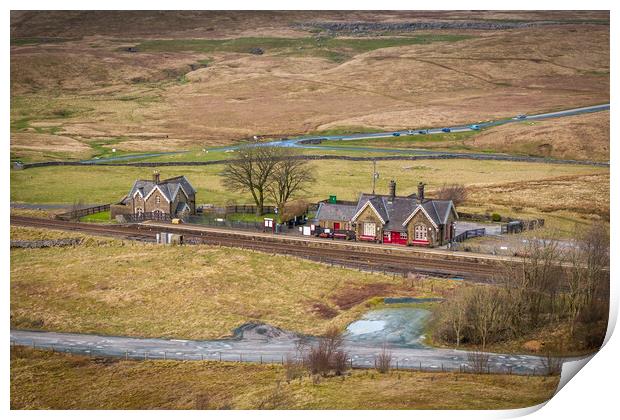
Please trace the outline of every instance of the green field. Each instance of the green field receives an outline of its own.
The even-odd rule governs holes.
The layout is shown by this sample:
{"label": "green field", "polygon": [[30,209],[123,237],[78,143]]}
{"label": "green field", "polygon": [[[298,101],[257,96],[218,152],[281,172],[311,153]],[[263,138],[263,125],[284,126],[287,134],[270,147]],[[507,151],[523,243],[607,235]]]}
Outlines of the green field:
{"label": "green field", "polygon": [[388,138],[368,139],[339,141],[335,140],[323,141],[320,145],[331,146],[345,146],[366,147],[421,148],[433,146],[433,143],[439,143],[446,148],[455,148],[464,149],[462,141],[472,137],[478,132],[459,132],[457,133],[442,133],[422,135],[409,135],[393,136]]}
{"label": "green field", "polygon": [[[523,180],[535,180],[561,176],[609,173],[609,169],[582,165],[570,165],[535,163],[467,160],[435,161],[380,161],[376,163],[379,174],[378,193],[386,193],[390,178],[397,181],[399,194],[415,193],[418,181],[424,181],[430,191],[444,183],[457,181],[469,185],[483,185],[487,183],[499,183]],[[86,167],[61,166],[57,167],[36,168],[11,172],[11,201],[31,203],[72,203],[80,199],[89,203],[108,203],[122,198],[129,190],[136,179],[150,179],[154,168],[90,166]],[[372,186],[372,161],[357,162],[334,160],[311,162],[315,169],[317,180],[310,188],[306,197],[311,200],[323,199],[330,195],[337,195],[339,199],[349,200],[356,199],[360,191],[368,192]],[[224,165],[211,165],[199,167],[169,167],[163,166],[159,168],[162,178],[184,174],[198,190],[198,202],[220,205],[232,200],[240,204],[252,203],[250,195],[224,190],[219,174]]]}
{"label": "green field", "polygon": [[111,216],[110,211],[103,211],[105,212],[101,212],[85,216],[79,219],[81,220],[79,221],[88,222],[110,222],[111,220]]}

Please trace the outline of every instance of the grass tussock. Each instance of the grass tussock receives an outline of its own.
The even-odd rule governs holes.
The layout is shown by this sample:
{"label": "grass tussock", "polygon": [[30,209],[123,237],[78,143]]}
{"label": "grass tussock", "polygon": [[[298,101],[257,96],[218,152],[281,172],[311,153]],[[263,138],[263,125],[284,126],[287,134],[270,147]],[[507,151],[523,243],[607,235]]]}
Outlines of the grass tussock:
{"label": "grass tussock", "polygon": [[426,373],[395,371],[385,374],[377,374],[369,370],[355,370],[348,376],[321,378],[318,382],[308,375],[287,381],[285,367],[278,365],[266,365],[235,363],[160,361],[125,361],[117,359],[91,359],[80,356],[70,356],[16,347],[11,351],[11,409],[361,409],[502,409],[526,407],[539,404],[551,398],[557,386],[559,377],[534,377],[445,373]]}
{"label": "grass tussock", "polygon": [[[16,328],[32,328],[48,330],[116,335],[205,339],[229,335],[234,328],[248,321],[262,321],[286,329],[312,334],[321,334],[333,325],[341,329],[374,304],[373,298],[387,296],[441,296],[458,286],[458,281],[436,280],[409,282],[399,278],[332,267],[291,257],[277,256],[235,249],[204,246],[187,246],[165,247],[154,245],[123,242],[99,246],[83,246],[47,249],[16,249],[11,251],[11,327]],[[344,299],[349,294],[354,295],[355,299]]]}
{"label": "grass tussock", "polygon": [[47,240],[51,240],[71,238],[77,238],[82,240],[79,246],[98,246],[107,245],[122,246],[124,241],[104,237],[100,237],[82,234],[77,232],[69,232],[57,230],[18,226],[10,226],[10,239],[13,241],[26,241]]}

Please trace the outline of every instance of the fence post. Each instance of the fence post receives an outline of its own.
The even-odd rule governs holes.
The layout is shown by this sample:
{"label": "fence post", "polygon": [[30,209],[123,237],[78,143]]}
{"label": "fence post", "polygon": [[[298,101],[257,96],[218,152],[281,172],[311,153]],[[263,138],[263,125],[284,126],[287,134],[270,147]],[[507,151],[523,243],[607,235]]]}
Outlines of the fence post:
{"label": "fence post", "polygon": [[125,360],[128,360],[128,352],[126,349],[125,354]]}
{"label": "fence post", "polygon": [[164,360],[167,360],[166,350],[165,352],[164,350]]}
{"label": "fence post", "polygon": [[222,355],[220,350],[219,355],[219,360],[221,363],[222,359]]}

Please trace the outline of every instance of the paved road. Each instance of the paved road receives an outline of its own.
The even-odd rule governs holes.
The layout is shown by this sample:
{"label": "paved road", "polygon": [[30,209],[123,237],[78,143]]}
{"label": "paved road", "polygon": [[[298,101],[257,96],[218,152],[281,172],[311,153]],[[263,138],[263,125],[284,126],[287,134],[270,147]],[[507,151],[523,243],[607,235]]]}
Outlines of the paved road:
{"label": "paved road", "polygon": [[[230,339],[203,341],[136,338],[17,330],[11,330],[11,338],[12,344],[31,346],[59,351],[104,356],[126,357],[136,359],[221,360],[225,361],[270,362],[280,363],[289,356],[294,357],[300,338],[285,332],[270,337],[256,333],[256,328],[261,329],[260,324],[246,334]],[[405,346],[391,348],[394,364],[401,368],[421,369],[435,371],[468,369],[468,352],[455,350]],[[490,354],[490,371],[495,372],[511,372],[517,374],[541,374],[545,368],[542,359],[537,356]],[[375,344],[365,345],[352,340],[346,340],[345,346],[354,367],[374,367],[374,357],[382,352],[382,347]],[[308,343],[312,343],[315,338],[306,338]]]}
{"label": "paved road", "polygon": [[[460,132],[477,131],[471,128],[474,124],[478,125],[480,128],[484,128],[517,122],[532,121],[605,111],[610,110],[610,103],[546,113],[529,115],[523,115],[521,119],[516,117],[499,120],[462,125],[432,128],[419,128],[407,130],[394,131],[375,133],[365,133],[345,135],[327,136],[309,136],[271,142],[261,144],[288,147],[292,147],[318,149],[327,150],[341,150],[341,147],[319,146],[314,146],[310,144],[304,144],[304,141],[315,139],[342,141],[344,142],[354,140],[384,138],[390,138],[395,137],[394,133],[401,135],[420,135],[418,131],[423,130],[429,134],[438,134],[443,132],[442,130],[446,128],[453,132]],[[393,151],[393,149],[359,148],[355,150],[374,151]],[[427,150],[411,150],[408,152],[436,154],[438,152],[430,152]]]}
{"label": "paved road", "polygon": [[[405,130],[374,133],[364,133],[329,136],[306,136],[289,139],[230,146],[210,148],[209,151],[233,151],[245,147],[254,147],[269,146],[286,147],[316,150],[357,151],[385,153],[391,153],[440,156],[446,155],[457,156],[478,156],[479,154],[444,152],[419,149],[402,149],[319,145],[306,143],[310,140],[331,140],[344,142],[354,140],[385,138],[393,138],[395,133],[402,135],[409,135],[410,130],[416,136],[420,130],[425,130],[429,134],[435,134],[442,133],[442,129],[447,128],[452,132],[463,132],[474,131],[470,126],[477,124],[480,128],[484,128],[517,122],[532,121],[605,111],[610,110],[610,103],[539,114],[527,115],[519,119],[515,117],[500,120],[445,127],[429,128],[418,128]],[[185,153],[187,151],[177,151],[179,152],[149,153],[80,161],[84,163],[100,163],[111,162]],[[484,154],[487,158],[495,155]],[[496,155],[499,157],[507,155]]]}

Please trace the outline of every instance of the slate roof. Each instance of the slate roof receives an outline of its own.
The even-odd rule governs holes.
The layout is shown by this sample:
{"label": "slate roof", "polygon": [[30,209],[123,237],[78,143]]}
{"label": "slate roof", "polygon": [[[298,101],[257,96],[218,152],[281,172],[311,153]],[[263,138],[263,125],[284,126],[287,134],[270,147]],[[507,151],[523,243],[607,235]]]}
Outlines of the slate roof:
{"label": "slate roof", "polygon": [[182,201],[183,202],[179,202],[175,211],[175,215],[176,214],[182,213],[185,209],[191,210],[188,204],[187,203]]}
{"label": "slate roof", "polygon": [[[369,202],[385,222],[384,230],[405,232],[407,227],[402,225],[416,209],[420,205],[415,195],[411,195],[407,197],[395,197],[391,201],[387,195],[375,195],[362,193],[355,209],[354,216]],[[421,206],[436,225],[445,224],[448,218],[453,205],[452,201],[448,200],[434,200],[430,199],[424,201]]]}
{"label": "slate roof", "polygon": [[125,199],[121,202],[127,203],[138,190],[143,197],[146,197],[157,185],[164,195],[169,201],[173,201],[181,188],[190,196],[195,195],[196,191],[191,185],[185,176],[178,176],[160,181],[158,185],[151,180],[136,180],[129,193]]}
{"label": "slate roof", "polygon": [[356,205],[334,204],[323,202],[319,204],[319,206],[315,218],[318,220],[337,220],[348,221],[352,218],[355,213]]}

